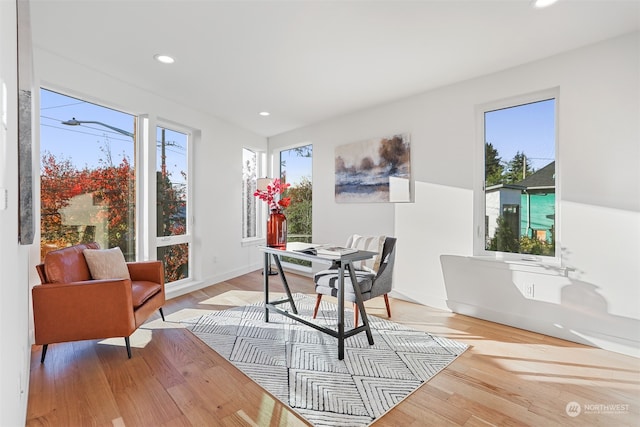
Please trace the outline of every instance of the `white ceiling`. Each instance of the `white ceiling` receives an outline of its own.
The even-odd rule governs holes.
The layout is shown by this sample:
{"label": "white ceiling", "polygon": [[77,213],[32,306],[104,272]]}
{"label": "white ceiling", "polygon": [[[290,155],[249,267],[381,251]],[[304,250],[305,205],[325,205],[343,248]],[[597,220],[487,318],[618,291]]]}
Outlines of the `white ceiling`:
{"label": "white ceiling", "polygon": [[[515,66],[640,29],[640,1],[592,0],[562,0],[547,9],[534,9],[528,0],[354,1],[277,1],[93,0],[72,1],[30,0],[34,46],[85,65],[176,102],[211,114],[265,136],[269,136],[435,88]],[[152,60],[158,52],[176,57],[176,63],[166,66]],[[271,117],[262,117],[257,114],[265,110],[271,112]]]}

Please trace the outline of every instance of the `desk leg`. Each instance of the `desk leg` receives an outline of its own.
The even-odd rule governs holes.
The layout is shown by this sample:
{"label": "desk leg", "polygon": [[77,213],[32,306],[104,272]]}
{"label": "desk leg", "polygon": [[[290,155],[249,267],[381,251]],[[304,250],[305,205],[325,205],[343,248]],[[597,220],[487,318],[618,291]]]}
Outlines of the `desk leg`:
{"label": "desk leg", "polygon": [[277,267],[289,302],[292,310],[294,314],[298,314],[298,312],[293,299],[290,289],[283,270],[279,256],[274,254],[273,257],[275,261]]}
{"label": "desk leg", "polygon": [[265,315],[265,322],[269,322],[269,309],[266,304],[269,304],[269,278],[270,258],[270,254],[265,252],[264,257],[263,283],[264,291]]}
{"label": "desk leg", "polygon": [[[360,316],[364,325],[368,341],[370,345],[373,345],[374,343],[373,337],[370,329],[368,320],[364,306],[363,301],[361,294],[360,288],[357,284],[357,279],[351,263],[350,262],[347,266],[352,284],[354,284],[353,288],[356,298],[356,309],[360,311]],[[355,324],[354,328],[358,326]]]}
{"label": "desk leg", "polygon": [[338,323],[337,327],[338,331],[338,359],[343,361],[344,357],[344,332],[345,328],[344,319],[344,265],[341,261],[339,269],[339,275],[338,298]]}

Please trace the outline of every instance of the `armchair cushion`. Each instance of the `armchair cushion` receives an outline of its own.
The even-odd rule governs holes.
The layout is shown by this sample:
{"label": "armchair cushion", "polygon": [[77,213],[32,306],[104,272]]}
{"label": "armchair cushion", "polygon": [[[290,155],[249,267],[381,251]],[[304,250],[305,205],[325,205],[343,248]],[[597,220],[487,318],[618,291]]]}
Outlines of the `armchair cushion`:
{"label": "armchair cushion", "polygon": [[152,297],[162,291],[162,286],[158,283],[151,282],[147,281],[132,281],[132,301],[134,309],[136,309],[143,305],[144,303]]}
{"label": "armchair cushion", "polygon": [[110,249],[84,249],[83,253],[89,268],[91,276],[94,280],[109,279],[131,279],[123,253],[119,247],[115,247]]}
{"label": "armchair cushion", "polygon": [[81,244],[53,251],[46,254],[42,271],[40,273],[44,272],[44,279],[46,279],[46,283],[69,283],[90,280],[91,276],[89,268],[83,253],[84,249],[99,249],[99,244],[95,243]]}

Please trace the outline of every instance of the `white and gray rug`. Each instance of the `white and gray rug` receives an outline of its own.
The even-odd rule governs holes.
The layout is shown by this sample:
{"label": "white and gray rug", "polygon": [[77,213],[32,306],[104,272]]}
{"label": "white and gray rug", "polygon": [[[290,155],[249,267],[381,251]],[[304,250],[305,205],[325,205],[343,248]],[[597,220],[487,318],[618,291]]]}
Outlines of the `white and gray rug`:
{"label": "white and gray rug", "polygon": [[[467,345],[449,339],[438,337],[374,316],[368,316],[375,344],[369,345],[364,332],[345,339],[345,353],[343,361],[337,359],[337,339],[275,312],[270,313],[269,323],[264,323],[264,307],[263,302],[221,311],[211,312],[196,319],[183,321],[195,335],[270,393],[315,426],[367,426],[379,418],[444,368],[466,350]],[[323,301],[315,321],[336,329],[337,313],[335,304]],[[311,319],[315,298],[295,293],[294,298],[300,315]],[[353,314],[350,310],[345,313],[346,330],[353,328]],[[281,308],[289,308],[288,304],[282,304]]]}

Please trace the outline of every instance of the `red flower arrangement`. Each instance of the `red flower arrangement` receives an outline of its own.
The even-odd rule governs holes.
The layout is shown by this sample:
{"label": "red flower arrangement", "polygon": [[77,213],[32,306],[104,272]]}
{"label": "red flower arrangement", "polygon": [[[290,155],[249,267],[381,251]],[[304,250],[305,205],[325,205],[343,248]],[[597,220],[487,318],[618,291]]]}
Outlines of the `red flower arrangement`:
{"label": "red flower arrangement", "polygon": [[282,182],[279,178],[275,178],[272,183],[268,185],[266,190],[255,190],[254,195],[267,203],[271,211],[281,212],[281,211],[289,206],[291,201],[289,197],[282,198],[276,201],[276,194],[282,194],[291,184]]}

